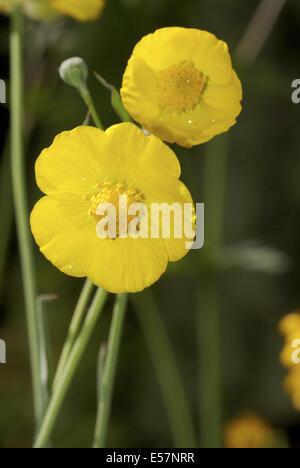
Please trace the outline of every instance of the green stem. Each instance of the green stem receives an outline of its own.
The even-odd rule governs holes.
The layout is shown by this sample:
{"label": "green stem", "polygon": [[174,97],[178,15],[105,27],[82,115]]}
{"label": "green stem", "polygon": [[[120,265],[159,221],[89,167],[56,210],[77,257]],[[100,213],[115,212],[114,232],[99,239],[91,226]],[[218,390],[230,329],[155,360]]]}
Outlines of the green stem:
{"label": "green stem", "polygon": [[84,315],[92,294],[94,286],[88,279],[85,282],[81,293],[76,307],[74,313],[69,329],[66,341],[64,345],[57,369],[53,385],[53,387],[56,387],[62,375],[67,361],[76,338],[79,332],[81,325],[83,321]]}
{"label": "green stem", "polygon": [[21,260],[27,318],[32,374],[35,416],[38,421],[42,410],[42,389],[40,375],[40,361],[38,328],[37,311],[37,290],[33,254],[32,239],[30,231],[25,174],[23,135],[23,62],[22,37],[23,23],[22,12],[20,3],[16,0],[13,4],[11,24],[10,47],[11,75],[11,153],[12,177],[15,211]]}
{"label": "green stem", "polygon": [[80,334],[75,343],[72,349],[64,369],[64,371],[54,390],[42,424],[35,443],[34,448],[44,448],[46,445],[52,433],[57,417],[62,405],[77,368],[89,342],[91,336],[100,315],[103,309],[108,293],[102,289],[98,289],[92,304],[86,318]]}
{"label": "green stem", "polygon": [[218,279],[214,267],[222,244],[226,183],[226,169],[229,139],[228,135],[216,137],[206,148],[204,179],[204,200],[206,208],[205,231],[206,245],[201,253],[208,263],[209,272],[205,278],[201,277],[199,280],[201,285],[200,292],[198,293],[197,320],[199,355],[200,415],[201,448],[220,448],[222,444],[222,390],[221,373],[222,369],[221,360],[220,330],[219,317]]}
{"label": "green stem", "polygon": [[0,171],[0,208],[1,218],[6,221],[2,223],[0,241],[0,290],[3,285],[5,267],[10,239],[10,235],[12,230],[13,214],[13,205],[11,181],[10,158],[9,144],[8,143],[9,139],[8,137],[4,148]]}
{"label": "green stem", "polygon": [[98,411],[98,415],[96,423],[95,436],[93,448],[104,448],[106,441],[108,429],[108,425],[110,416],[112,399],[118,359],[121,341],[123,325],[125,317],[128,294],[121,294],[117,296],[113,313],[113,317],[109,336],[107,353],[100,386],[100,394]]}
{"label": "green stem", "polygon": [[219,300],[215,281],[214,277],[202,278],[201,287],[201,292],[198,293],[197,323],[199,342],[199,377],[200,399],[200,444],[201,448],[221,448],[222,444],[222,385],[221,372],[222,374],[221,359],[220,330],[219,315]]}
{"label": "green stem", "polygon": [[174,443],[177,448],[197,447],[197,442],[195,434],[193,422],[181,376],[178,369],[177,362],[172,345],[162,318],[152,294],[150,290],[146,290],[140,295],[132,295],[131,298],[151,356],[161,390]]}
{"label": "green stem", "polygon": [[96,126],[100,129],[104,131],[104,127],[103,125],[96,109],[91,95],[87,87],[82,87],[79,91],[87,106],[90,111]]}

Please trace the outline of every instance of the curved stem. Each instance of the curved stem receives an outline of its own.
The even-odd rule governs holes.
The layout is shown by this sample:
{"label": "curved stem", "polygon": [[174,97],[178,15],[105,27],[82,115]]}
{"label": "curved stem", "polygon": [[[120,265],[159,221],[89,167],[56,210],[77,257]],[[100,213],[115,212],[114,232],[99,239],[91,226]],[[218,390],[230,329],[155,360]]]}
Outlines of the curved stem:
{"label": "curved stem", "polygon": [[76,370],[89,341],[98,319],[103,309],[108,293],[102,289],[98,289],[92,304],[89,310],[80,334],[73,347],[65,366],[63,373],[54,390],[42,424],[35,443],[34,448],[44,448],[46,445],[51,435],[59,412]]}
{"label": "curved stem", "polygon": [[82,290],[76,307],[74,313],[69,329],[66,341],[64,345],[57,369],[53,385],[53,388],[56,387],[62,375],[67,361],[76,338],[80,329],[80,327],[83,321],[84,315],[93,291],[94,285],[87,279],[85,282]]}
{"label": "curved stem", "polygon": [[23,135],[23,62],[22,37],[23,23],[22,12],[20,2],[16,0],[13,4],[11,23],[10,48],[11,74],[11,157],[13,190],[15,211],[24,288],[30,351],[33,387],[34,403],[36,419],[38,420],[41,414],[43,401],[40,374],[40,360],[38,326],[37,313],[37,290],[34,265],[32,239],[30,231],[25,174]]}
{"label": "curved stem", "polygon": [[140,295],[132,295],[131,298],[150,353],[157,376],[166,410],[170,428],[174,442],[174,445],[178,448],[197,447],[197,441],[191,413],[187,399],[185,390],[178,367],[172,344],[169,337],[164,323],[153,296],[150,290],[146,290]]}
{"label": "curved stem", "polygon": [[104,131],[104,127],[98,113],[96,109],[91,95],[88,89],[89,88],[80,89],[80,93],[90,111],[96,126],[100,129]]}
{"label": "curved stem", "polygon": [[118,359],[121,341],[122,330],[126,311],[126,307],[128,298],[128,294],[119,294],[116,299],[111,327],[109,336],[108,347],[101,379],[99,397],[98,411],[93,448],[104,448],[106,441],[114,387]]}
{"label": "curved stem", "polygon": [[2,225],[1,229],[0,244],[0,291],[3,286],[5,268],[12,228],[13,220],[13,201],[12,196],[10,160],[9,141],[9,135],[4,147],[0,169],[0,208],[1,218],[6,221]]}
{"label": "curved stem", "polygon": [[[197,319],[198,326],[199,366],[200,408],[200,425],[201,447],[206,448],[221,448],[222,444],[222,379],[221,374],[222,370],[221,359],[219,304],[218,291],[218,280],[216,272],[212,271],[204,278],[200,277],[201,288],[198,294]],[[227,163],[229,138],[227,134],[217,138],[207,145],[205,157],[204,186],[204,200],[206,208],[206,214],[205,229],[206,245],[201,254],[205,255],[209,262],[209,266],[213,265],[221,247],[223,230],[226,183]]]}

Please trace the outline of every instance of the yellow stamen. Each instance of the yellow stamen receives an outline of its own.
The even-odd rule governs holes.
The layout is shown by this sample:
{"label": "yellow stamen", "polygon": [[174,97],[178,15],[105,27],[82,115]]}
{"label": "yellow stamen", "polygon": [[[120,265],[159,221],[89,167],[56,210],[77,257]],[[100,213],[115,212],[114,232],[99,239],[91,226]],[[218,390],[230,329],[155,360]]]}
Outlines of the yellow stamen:
{"label": "yellow stamen", "polygon": [[88,198],[90,199],[91,205],[89,212],[89,215],[94,216],[98,222],[105,216],[98,214],[98,209],[101,204],[109,203],[115,206],[117,218],[116,221],[116,228],[117,238],[119,235],[120,209],[126,209],[126,203],[127,205],[127,228],[128,230],[128,225],[137,215],[129,215],[128,210],[132,204],[137,203],[143,202],[144,198],[142,194],[136,189],[129,188],[123,183],[104,182],[97,187],[100,190],[95,194]]}
{"label": "yellow stamen", "polygon": [[188,61],[183,61],[159,72],[158,78],[161,95],[161,107],[168,106],[171,110],[179,112],[186,112],[192,110],[196,107],[200,100],[207,84],[208,79],[202,72],[197,70],[192,62]]}

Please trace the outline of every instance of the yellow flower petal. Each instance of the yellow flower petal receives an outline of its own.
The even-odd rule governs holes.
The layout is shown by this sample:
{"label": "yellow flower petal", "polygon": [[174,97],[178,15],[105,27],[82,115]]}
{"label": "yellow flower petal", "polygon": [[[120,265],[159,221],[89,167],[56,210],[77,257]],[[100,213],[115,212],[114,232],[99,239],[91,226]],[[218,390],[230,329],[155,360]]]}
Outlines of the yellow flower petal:
{"label": "yellow flower petal", "polygon": [[46,196],[37,203],[31,215],[31,229],[43,255],[55,266],[67,275],[78,277],[88,276],[91,281],[96,285],[103,288],[112,293],[137,292],[156,282],[165,271],[168,263],[168,256],[161,239],[122,239],[112,240],[99,238],[96,233],[96,223],[88,214],[88,203],[68,200],[62,197]]}
{"label": "yellow flower petal", "polygon": [[[187,247],[187,243],[194,241],[192,238],[188,238],[184,236],[178,239],[174,237],[175,231],[175,225],[174,220],[171,224],[171,237],[168,239],[164,239],[164,244],[168,254],[170,262],[175,262],[180,260],[188,253]],[[179,182],[174,192],[171,197],[170,194],[166,194],[164,198],[171,206],[174,203],[180,203],[183,208],[183,214],[182,219],[183,227],[185,222],[191,222],[188,210],[185,214],[184,208],[185,204],[191,204],[194,210],[194,206],[193,201],[190,193],[186,187],[183,183]]]}
{"label": "yellow flower petal", "polygon": [[108,242],[89,265],[87,276],[94,284],[102,287],[108,291],[114,293],[122,293],[127,292],[131,293],[140,292],[154,283],[159,279],[166,270],[168,262],[168,256],[161,239],[129,239],[105,240],[101,242]]}
{"label": "yellow flower petal", "polygon": [[63,14],[70,16],[79,21],[88,21],[96,19],[101,13],[105,5],[105,0],[48,0],[50,6]]}
{"label": "yellow flower petal", "polygon": [[241,111],[242,90],[240,81],[233,69],[227,45],[208,32],[193,29],[177,28],[163,28],[145,37],[136,45],[124,75],[121,93],[123,104],[132,117],[151,133],[166,141],[188,147],[206,142],[218,134],[229,130],[236,122],[236,118]]}
{"label": "yellow flower petal", "polygon": [[[101,14],[107,0],[21,0],[24,8],[24,13],[31,18],[38,20],[49,20],[56,19],[60,14],[69,16],[79,21],[88,21],[96,19]],[[0,12],[10,13],[12,6],[12,0],[0,0]]]}
{"label": "yellow flower petal", "polygon": [[137,121],[141,121],[146,112],[148,119],[148,126],[155,125],[155,122],[158,120],[160,111],[159,106],[160,95],[157,83],[157,76],[153,69],[148,66],[144,60],[137,56],[133,56],[128,62],[127,71],[124,76],[123,85],[121,92],[123,101],[126,106],[133,109],[132,117]]}
{"label": "yellow flower petal", "polygon": [[[79,201],[72,201],[46,196],[39,201],[35,206],[31,214],[31,228],[36,242],[39,246],[41,251],[49,261],[66,274],[77,277],[82,277],[86,276],[86,272],[82,258],[90,254],[89,247],[89,235],[92,231],[94,227],[93,219],[87,215],[89,207],[87,202]],[[97,235],[95,229],[93,234]]]}
{"label": "yellow flower petal", "polygon": [[146,198],[151,196],[152,190],[159,190],[161,186],[168,185],[169,180],[172,185],[175,179],[179,179],[181,172],[180,164],[174,152],[166,145],[157,138],[153,136],[146,136],[137,126],[130,123],[125,123],[110,127],[105,133],[109,138],[110,157],[106,164],[106,170],[112,175],[116,173],[116,168],[118,168],[118,176],[125,182],[130,185],[135,185],[138,183],[143,188],[143,192]]}
{"label": "yellow flower petal", "polygon": [[[170,238],[166,239],[159,233],[158,238],[151,238],[151,229],[148,238],[123,238],[119,235],[120,231],[115,231],[114,238],[100,238],[97,233],[99,218],[98,207],[103,201],[113,204],[118,210],[119,196],[127,193],[131,202],[142,202],[150,209],[152,203],[176,203],[183,208],[185,203],[190,203],[193,207],[191,197],[185,186],[179,181],[180,173],[180,165],[173,151],[155,136],[148,137],[135,125],[128,123],[113,126],[105,132],[89,127],[79,127],[70,132],[64,132],[56,138],[50,148],[43,151],[36,164],[36,175],[39,186],[48,195],[38,202],[31,215],[31,229],[42,253],[58,268],[65,273],[77,277],[86,276],[95,284],[112,292],[137,292],[154,283],[166,270],[168,261],[175,261],[187,254],[186,238],[174,239],[175,224],[171,222]],[[151,227],[151,211],[149,211],[148,223]]]}
{"label": "yellow flower petal", "polygon": [[100,182],[99,177],[103,173],[106,161],[97,156],[102,154],[107,156],[105,133],[93,127],[79,127],[69,132],[63,132],[56,137],[51,147],[44,150],[36,162],[36,177],[37,183],[42,192],[48,194],[60,192],[89,193],[90,187]]}
{"label": "yellow flower petal", "polygon": [[240,449],[245,448],[250,449],[267,448],[271,447],[274,435],[272,428],[269,423],[253,412],[248,411],[227,423],[224,433],[225,443],[226,448],[233,449]]}

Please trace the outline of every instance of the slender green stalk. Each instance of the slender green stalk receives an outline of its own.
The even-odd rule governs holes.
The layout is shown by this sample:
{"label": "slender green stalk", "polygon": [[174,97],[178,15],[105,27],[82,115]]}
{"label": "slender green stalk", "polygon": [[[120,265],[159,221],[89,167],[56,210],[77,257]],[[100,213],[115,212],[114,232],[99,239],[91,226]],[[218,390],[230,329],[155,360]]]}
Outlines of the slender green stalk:
{"label": "slender green stalk", "polygon": [[7,256],[10,236],[12,230],[13,212],[13,205],[11,181],[10,158],[9,144],[8,143],[9,139],[8,137],[4,148],[0,170],[0,209],[1,219],[6,221],[2,223],[1,229],[0,244],[0,290],[3,285],[3,278]]}
{"label": "slender green stalk", "polygon": [[214,264],[221,247],[223,229],[225,198],[226,176],[226,166],[228,154],[228,145],[229,137],[225,135],[217,138],[207,145],[205,159],[204,184],[204,200],[206,208],[205,233],[206,244],[201,255],[205,256],[211,271],[204,277],[199,278],[201,288],[198,294],[197,319],[198,324],[199,370],[200,405],[200,439],[202,448],[220,448],[222,444],[222,373],[219,314],[218,281],[217,274],[214,270]]}
{"label": "slender green stalk", "polygon": [[107,354],[107,345],[106,343],[102,343],[100,347],[98,358],[97,369],[97,410],[95,430],[94,435],[93,445],[96,449],[98,446],[98,440],[99,436],[98,436],[100,417],[102,409],[100,406],[101,397],[100,397],[102,389],[101,388],[103,376],[103,374],[105,366],[105,362]]}
{"label": "slender green stalk", "polygon": [[79,91],[87,106],[90,111],[96,126],[100,129],[104,131],[104,128],[100,118],[96,109],[91,95],[87,87],[82,87]]}
{"label": "slender green stalk", "polygon": [[64,345],[57,369],[53,385],[53,387],[56,387],[62,375],[67,361],[76,338],[78,334],[89,302],[94,288],[94,285],[87,279],[85,282],[81,293],[71,322],[66,341]]}
{"label": "slender green stalk", "polygon": [[44,448],[46,445],[52,433],[57,417],[62,405],[67,392],[74,376],[75,372],[88,344],[93,331],[104,306],[108,293],[102,289],[98,289],[95,296],[84,323],[81,331],[72,349],[60,379],[55,387],[47,410],[35,443],[34,448]]}
{"label": "slender green stalk", "polygon": [[226,188],[226,181],[227,165],[229,145],[229,134],[225,134],[217,137],[210,143],[206,147],[205,158],[204,181],[204,200],[206,205],[205,226],[206,241],[205,248],[205,253],[211,256],[213,261],[218,254],[222,243],[222,239],[224,219],[224,212]]}
{"label": "slender green stalk", "polygon": [[37,298],[38,312],[38,322],[40,342],[40,355],[41,377],[41,381],[43,388],[43,411],[41,417],[43,417],[47,407],[51,390],[53,379],[54,372],[52,354],[51,348],[51,344],[48,320],[46,308],[46,304],[52,301],[57,299],[57,295],[42,295]]}
{"label": "slender green stalk", "polygon": [[[185,391],[178,369],[173,349],[165,326],[150,290],[144,292],[143,296],[131,295],[132,302],[134,303],[139,320],[152,358],[163,397],[175,446],[180,447],[196,447],[197,443],[188,403],[186,398]],[[101,84],[111,91],[112,105],[123,122],[132,122],[132,119],[124,108],[118,91],[98,74],[94,73],[95,76]],[[98,407],[98,415],[100,411]]]}
{"label": "slender green stalk", "polygon": [[177,448],[197,447],[197,442],[192,418],[187,399],[186,394],[178,368],[175,354],[164,323],[154,298],[150,290],[146,290],[140,295],[132,295],[131,298],[150,353],[157,376],[166,410],[170,428],[174,444]]}
{"label": "slender green stalk", "polygon": [[[68,358],[76,337],[79,332],[84,316],[87,307],[91,297],[92,291],[93,293],[94,286],[87,278],[83,287],[77,304],[74,313],[69,329],[66,341],[64,345],[63,349],[58,365],[55,379],[53,385],[54,386],[56,385],[62,374],[65,365]],[[83,127],[89,125],[91,111],[89,110],[83,123]]]}
{"label": "slender green stalk", "polygon": [[130,122],[132,123],[133,121],[123,105],[122,102],[120,94],[114,86],[110,84],[101,76],[98,73],[94,72],[94,75],[96,78],[102,85],[103,86],[110,91],[111,95],[111,103],[113,108],[118,116],[120,117],[121,121],[126,122]]}
{"label": "slender green stalk", "polygon": [[[218,287],[216,274],[211,271],[206,279],[200,278],[202,287],[198,299],[197,313],[198,323],[199,360],[200,370],[199,374],[200,396],[201,445],[206,448],[213,447],[220,447],[222,443],[222,395],[220,327]],[[223,136],[217,138],[207,146],[205,174],[205,194],[204,199],[206,206],[206,245],[202,254],[209,263],[210,267],[214,267],[214,263],[221,247],[224,216],[227,159],[229,151],[229,137]],[[287,0],[262,0],[259,5],[236,51],[236,56],[243,64],[252,65],[260,53],[274,26]]]}
{"label": "slender green stalk", "polygon": [[127,294],[121,294],[116,297],[116,301],[113,313],[113,317],[109,336],[107,353],[100,386],[99,405],[98,417],[96,423],[95,436],[93,448],[104,448],[106,443],[113,393],[118,359],[121,341],[122,332],[126,311],[126,307],[128,298]]}
{"label": "slender green stalk", "polygon": [[14,0],[11,22],[10,49],[11,73],[11,153],[12,177],[15,211],[21,260],[22,272],[25,296],[31,363],[35,414],[38,421],[42,410],[42,388],[40,374],[40,360],[38,326],[37,315],[37,291],[33,256],[32,239],[29,226],[29,220],[25,174],[23,134],[23,63],[22,36],[23,22],[21,6],[18,0]]}
{"label": "slender green stalk", "polygon": [[203,278],[201,292],[199,292],[197,315],[199,341],[199,377],[200,399],[200,444],[201,448],[221,448],[222,444],[222,376],[219,312],[220,307],[218,295],[216,291],[215,278],[211,278]]}

